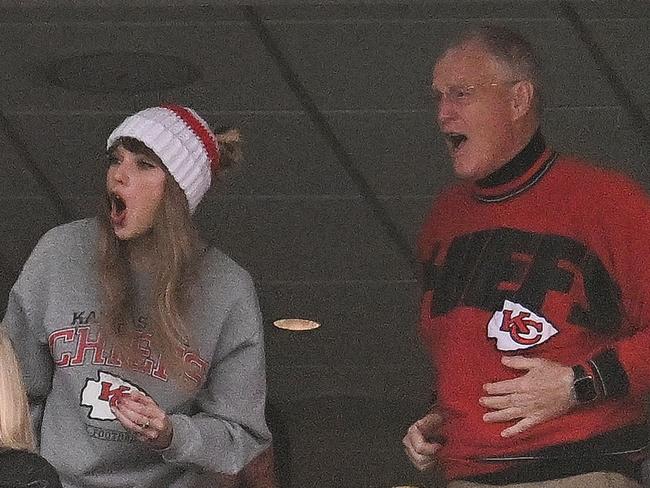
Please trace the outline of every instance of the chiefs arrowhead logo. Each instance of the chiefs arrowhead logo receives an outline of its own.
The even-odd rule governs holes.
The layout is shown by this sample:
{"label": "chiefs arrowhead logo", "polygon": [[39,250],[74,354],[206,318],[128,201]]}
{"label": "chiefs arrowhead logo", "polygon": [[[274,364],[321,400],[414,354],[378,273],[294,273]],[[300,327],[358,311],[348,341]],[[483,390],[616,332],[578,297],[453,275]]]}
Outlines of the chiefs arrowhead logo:
{"label": "chiefs arrowhead logo", "polygon": [[81,393],[81,406],[91,407],[87,417],[97,420],[115,420],[116,418],[110,407],[120,397],[137,391],[144,394],[140,388],[118,376],[103,371],[99,371],[97,381],[89,377]]}
{"label": "chiefs arrowhead logo", "polygon": [[496,339],[496,346],[499,351],[511,351],[530,348],[545,342],[551,337],[558,333],[557,329],[543,317],[538,315],[519,304],[505,300],[501,311],[496,311],[487,325],[487,337]]}

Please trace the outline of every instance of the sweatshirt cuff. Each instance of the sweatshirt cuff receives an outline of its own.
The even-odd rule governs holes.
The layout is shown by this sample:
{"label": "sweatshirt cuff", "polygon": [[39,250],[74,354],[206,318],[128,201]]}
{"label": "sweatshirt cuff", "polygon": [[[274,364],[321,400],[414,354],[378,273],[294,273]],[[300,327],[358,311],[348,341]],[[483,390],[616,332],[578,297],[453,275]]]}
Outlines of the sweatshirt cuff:
{"label": "sweatshirt cuff", "polygon": [[183,458],[183,454],[189,452],[192,437],[191,432],[192,426],[189,418],[183,415],[171,415],[170,418],[173,430],[172,439],[170,445],[166,448],[158,451],[166,462],[187,462],[187,460]]}
{"label": "sweatshirt cuff", "polygon": [[630,386],[628,376],[621,363],[615,350],[613,349],[607,349],[590,359],[588,363],[592,370],[594,376],[598,381],[601,388],[602,396],[605,399],[622,397],[628,394]]}

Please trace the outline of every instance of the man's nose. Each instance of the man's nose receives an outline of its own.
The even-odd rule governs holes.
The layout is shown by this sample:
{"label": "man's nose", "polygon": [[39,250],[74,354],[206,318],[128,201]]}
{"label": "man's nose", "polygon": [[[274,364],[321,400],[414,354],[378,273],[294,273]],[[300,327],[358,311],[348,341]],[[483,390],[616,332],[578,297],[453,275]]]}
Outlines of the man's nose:
{"label": "man's nose", "polygon": [[456,106],[455,108],[455,104],[450,101],[448,95],[442,94],[437,103],[437,121],[441,124],[450,119],[454,117]]}

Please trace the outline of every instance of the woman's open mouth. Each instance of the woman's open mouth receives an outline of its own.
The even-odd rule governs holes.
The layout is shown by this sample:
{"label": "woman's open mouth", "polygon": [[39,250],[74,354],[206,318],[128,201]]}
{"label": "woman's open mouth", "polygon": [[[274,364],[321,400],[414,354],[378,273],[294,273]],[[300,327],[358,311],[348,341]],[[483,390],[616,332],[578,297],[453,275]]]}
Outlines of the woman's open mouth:
{"label": "woman's open mouth", "polygon": [[125,202],[121,196],[115,193],[110,193],[111,212],[110,215],[111,223],[115,226],[122,227],[124,223],[126,216],[127,210],[127,206]]}

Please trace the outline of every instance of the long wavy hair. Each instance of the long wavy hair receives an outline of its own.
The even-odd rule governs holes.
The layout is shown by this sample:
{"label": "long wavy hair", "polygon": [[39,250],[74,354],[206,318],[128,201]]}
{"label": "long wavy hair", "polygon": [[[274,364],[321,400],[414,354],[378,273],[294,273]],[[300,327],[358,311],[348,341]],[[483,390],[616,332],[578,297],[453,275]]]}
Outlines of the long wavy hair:
{"label": "long wavy hair", "polygon": [[22,380],[22,374],[10,341],[3,329],[0,327],[0,448],[17,449],[35,452],[35,442],[26,392]]}
{"label": "long wavy hair", "polygon": [[[148,306],[148,329],[152,351],[156,351],[164,360],[169,376],[177,380],[185,378],[184,351],[192,348],[192,335],[185,316],[190,303],[192,285],[197,272],[197,265],[206,248],[191,215],[185,194],[155,153],[139,140],[126,137],[117,140],[109,151],[109,155],[119,146],[133,153],[141,154],[158,163],[166,174],[164,193],[150,232],[147,237],[151,255],[157,257],[148,271],[152,278],[152,283]],[[110,220],[110,198],[106,191],[101,200],[98,218],[100,230],[98,246],[99,279],[101,292],[101,318],[103,335],[110,345],[118,347],[128,364],[135,365],[140,341],[136,326],[133,279],[128,253],[128,241],[121,241],[114,234]],[[228,129],[216,136],[221,148],[221,160],[222,170],[230,167],[241,158],[239,131]]]}

